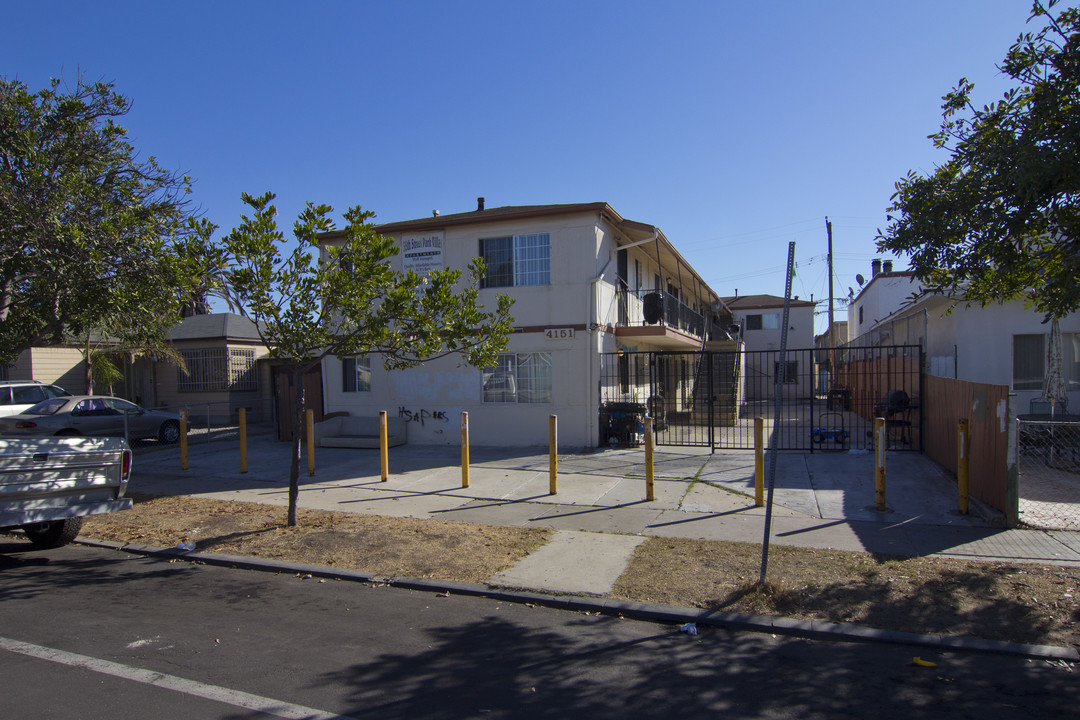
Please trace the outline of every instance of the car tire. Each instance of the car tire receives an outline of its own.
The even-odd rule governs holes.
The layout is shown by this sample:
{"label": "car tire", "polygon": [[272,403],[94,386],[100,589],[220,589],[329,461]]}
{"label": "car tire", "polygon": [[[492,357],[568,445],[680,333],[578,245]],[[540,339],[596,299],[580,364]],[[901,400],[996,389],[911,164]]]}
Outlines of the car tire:
{"label": "car tire", "polygon": [[31,525],[23,526],[23,532],[36,549],[46,549],[57,548],[69,544],[78,536],[84,519],[80,516],[51,522],[38,523]]}
{"label": "car tire", "polygon": [[180,437],[180,430],[179,423],[174,420],[170,420],[165,422],[160,426],[158,436],[161,443],[168,444],[172,444],[177,442]]}

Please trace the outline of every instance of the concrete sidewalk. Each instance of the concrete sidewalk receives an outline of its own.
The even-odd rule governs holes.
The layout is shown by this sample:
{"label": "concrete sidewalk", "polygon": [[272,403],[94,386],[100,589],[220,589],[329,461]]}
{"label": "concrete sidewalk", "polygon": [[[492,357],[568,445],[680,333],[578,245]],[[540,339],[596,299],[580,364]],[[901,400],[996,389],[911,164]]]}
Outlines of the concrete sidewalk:
{"label": "concrete sidewalk", "polygon": [[[404,446],[390,449],[390,479],[381,483],[378,451],[317,448],[315,476],[309,477],[302,459],[300,506],[377,515],[464,521],[493,525],[543,527],[557,530],[550,544],[490,580],[488,584],[598,595],[610,590],[636,546],[646,535],[762,543],[766,510],[754,506],[753,452],[710,452],[706,449],[666,448],[654,454],[655,500],[646,502],[644,452],[640,449],[608,450],[560,455],[557,494],[550,494],[547,449],[517,450],[471,447],[470,486],[464,489],[458,447]],[[873,457],[869,454],[779,453],[775,476],[771,541],[776,544],[915,556],[932,556],[1080,565],[1080,537],[1067,531],[1005,530],[997,514],[976,508],[968,515],[958,514],[955,480],[922,454],[896,452],[887,456],[887,511],[876,511]],[[239,472],[239,448],[232,442],[192,447],[187,472],[180,469],[179,454],[172,450],[141,453],[135,459],[131,491],[163,495],[195,495],[219,499],[286,505],[290,446],[265,436],[249,440],[249,472]]]}

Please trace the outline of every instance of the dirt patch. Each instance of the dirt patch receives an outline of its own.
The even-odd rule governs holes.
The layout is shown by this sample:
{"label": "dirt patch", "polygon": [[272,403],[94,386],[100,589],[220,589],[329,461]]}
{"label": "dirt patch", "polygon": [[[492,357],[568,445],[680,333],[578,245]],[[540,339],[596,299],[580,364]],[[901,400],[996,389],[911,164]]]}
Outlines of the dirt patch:
{"label": "dirt patch", "polygon": [[[863,553],[775,546],[771,549],[767,584],[759,587],[760,546],[754,544],[649,538],[638,549],[611,595],[631,600],[736,612],[857,623],[882,629],[1080,647],[1080,567],[884,556]],[[422,577],[480,583],[546,543],[552,531],[299,509],[299,527],[286,528],[284,507],[187,497],[135,498],[133,510],[86,518],[83,536],[164,547],[192,540],[200,551],[254,556],[365,571],[388,576]]]}
{"label": "dirt patch", "polygon": [[1026,643],[1080,646],[1080,568],[1014,563],[886,556],[855,552],[771,546],[766,585],[758,586],[762,549],[756,544],[651,538],[641,545],[611,594],[634,600],[698,607],[720,611],[772,615],[850,623],[906,632],[971,637]]}
{"label": "dirt patch", "polygon": [[431,578],[479,583],[507,568],[548,541],[550,530],[502,527],[465,523],[372,516],[299,508],[299,527],[287,527],[285,508],[252,503],[185,497],[135,498],[132,510],[85,518],[82,535],[93,538],[173,548],[180,542],[195,542],[197,551],[260,557],[370,572],[380,575]]}

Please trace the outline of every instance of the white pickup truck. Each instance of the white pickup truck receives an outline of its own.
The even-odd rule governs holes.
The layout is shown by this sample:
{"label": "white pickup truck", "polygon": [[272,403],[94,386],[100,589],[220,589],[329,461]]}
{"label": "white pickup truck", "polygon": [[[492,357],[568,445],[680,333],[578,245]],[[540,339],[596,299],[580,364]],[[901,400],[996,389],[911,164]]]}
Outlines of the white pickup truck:
{"label": "white pickup truck", "polygon": [[46,437],[42,438],[0,438],[0,531],[20,529],[36,548],[58,547],[73,541],[81,529],[83,516],[131,508],[132,501],[124,497],[131,471],[132,455],[127,442],[123,438],[87,437]]}

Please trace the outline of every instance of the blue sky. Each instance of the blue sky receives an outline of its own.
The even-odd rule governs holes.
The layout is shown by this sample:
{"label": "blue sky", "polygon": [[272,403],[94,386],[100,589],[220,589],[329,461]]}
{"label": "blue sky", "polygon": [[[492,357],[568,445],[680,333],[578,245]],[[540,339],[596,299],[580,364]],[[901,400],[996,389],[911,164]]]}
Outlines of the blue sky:
{"label": "blue sky", "polygon": [[787,243],[795,240],[798,269],[792,294],[828,300],[825,216],[833,223],[836,294],[846,295],[858,272],[868,277],[877,227],[883,228],[893,184],[909,170],[928,171],[944,158],[925,137],[939,128],[941,98],[962,76],[974,80],[979,103],[997,99],[1006,86],[996,68],[1030,15],[1028,0],[806,0],[683,2],[468,2],[5,2],[5,33],[0,48],[0,74],[40,90],[50,77],[106,79],[135,103],[124,124],[138,150],[194,177],[194,202],[225,232],[244,210],[239,194],[273,190],[286,229],[305,201],[372,209],[381,223],[472,210],[481,195],[489,206],[606,201],[626,218],[657,225],[720,294],[783,293]]}

